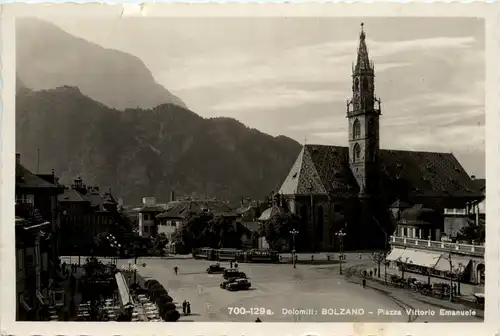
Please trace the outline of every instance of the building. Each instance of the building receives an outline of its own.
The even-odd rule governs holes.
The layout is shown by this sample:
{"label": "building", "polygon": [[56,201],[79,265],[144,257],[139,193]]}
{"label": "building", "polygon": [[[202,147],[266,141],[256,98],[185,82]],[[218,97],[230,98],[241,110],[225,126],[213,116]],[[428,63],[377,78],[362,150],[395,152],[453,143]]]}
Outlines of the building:
{"label": "building", "polygon": [[121,241],[122,236],[127,232],[131,231],[130,223],[126,219],[119,211],[117,203],[110,191],[101,194],[98,186],[89,186],[85,185],[81,177],[77,176],[74,180],[72,185],[64,189],[64,191],[58,198],[61,216],[60,243],[60,250],[61,255],[86,255],[97,253],[96,248],[96,237],[101,234],[112,234]]}
{"label": "building", "polygon": [[156,236],[158,232],[158,225],[159,221],[156,217],[166,209],[156,204],[156,199],[153,197],[143,197],[143,206],[138,211],[138,232],[139,236],[147,238]]}
{"label": "building", "polygon": [[40,318],[41,311],[45,306],[53,303],[51,299],[51,285],[56,277],[57,259],[58,254],[57,237],[59,233],[59,226],[57,206],[57,195],[63,192],[63,187],[59,185],[54,173],[42,175],[34,174],[22,165],[20,154],[16,154],[16,173],[15,194],[16,200],[15,209],[16,217],[15,221],[16,275],[16,295],[17,301],[16,320],[36,320]]}
{"label": "building", "polygon": [[193,215],[205,213],[224,217],[230,220],[232,224],[236,226],[239,215],[227,204],[215,199],[209,200],[203,199],[199,200],[188,198],[180,200],[174,200],[168,203],[165,211],[155,217],[159,220],[160,232],[165,233],[168,239],[171,252],[175,254],[177,247],[173,244],[172,244],[175,232],[182,226],[186,224],[188,219]]}
{"label": "building", "polygon": [[447,153],[380,149],[380,135],[381,101],[375,95],[375,74],[374,65],[370,60],[363,26],[360,35],[356,62],[352,70],[352,97],[347,103],[346,109],[347,127],[346,138],[348,146],[305,145],[278,192],[285,196],[289,209],[301,217],[300,239],[306,250],[313,251],[337,250],[339,244],[336,233],[341,229],[347,234],[343,237],[345,249],[369,249],[387,247],[388,236],[395,230],[397,221],[394,217],[394,211],[391,207],[397,200],[411,207],[417,205],[434,210],[440,219],[434,224],[439,226],[439,231],[434,230],[434,235],[443,232],[443,213],[445,208],[460,208],[484,198],[474,182],[465,171],[453,154]]}

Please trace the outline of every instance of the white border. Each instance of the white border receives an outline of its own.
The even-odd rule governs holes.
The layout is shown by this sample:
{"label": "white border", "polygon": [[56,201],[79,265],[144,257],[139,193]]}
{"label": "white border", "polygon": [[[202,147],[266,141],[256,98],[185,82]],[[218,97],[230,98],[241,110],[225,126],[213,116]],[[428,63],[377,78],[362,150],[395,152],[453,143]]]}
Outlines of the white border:
{"label": "white border", "polygon": [[[134,335],[157,334],[180,335],[396,335],[424,335],[435,334],[470,335],[492,335],[499,330],[499,238],[500,229],[498,208],[500,192],[498,142],[500,94],[500,62],[499,43],[500,37],[499,6],[495,4],[475,3],[435,3],[431,4],[415,3],[404,4],[400,3],[379,2],[375,3],[350,3],[320,4],[316,3],[284,4],[172,4],[146,5],[141,8],[134,6],[88,4],[84,5],[64,4],[37,5],[11,4],[3,6],[0,22],[1,35],[2,95],[1,132],[2,136],[1,165],[1,266],[1,333],[15,335]],[[486,262],[487,266],[485,323],[429,323],[425,324],[381,323],[374,324],[364,323],[212,323],[208,322],[186,323],[104,323],[60,322],[56,323],[40,322],[15,322],[15,289],[15,258],[12,258],[14,229],[14,199],[15,107],[15,57],[14,16],[35,16],[49,18],[56,15],[60,16],[113,18],[132,15],[147,17],[251,16],[370,17],[410,16],[431,17],[483,17],[486,23],[486,177],[488,182],[487,195],[487,229]]]}

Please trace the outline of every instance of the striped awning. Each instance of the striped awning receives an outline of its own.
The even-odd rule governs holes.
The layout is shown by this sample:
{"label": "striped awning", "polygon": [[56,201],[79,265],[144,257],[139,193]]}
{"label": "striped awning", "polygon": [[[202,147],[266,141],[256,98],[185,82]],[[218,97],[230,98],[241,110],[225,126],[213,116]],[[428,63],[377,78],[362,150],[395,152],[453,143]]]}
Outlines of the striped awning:
{"label": "striped awning", "polygon": [[126,279],[125,279],[124,275],[120,272],[119,272],[117,273],[116,273],[115,277],[117,284],[120,299],[122,307],[125,309],[132,307],[133,307],[133,300],[130,294]]}
{"label": "striped awning", "polygon": [[[464,257],[460,256],[451,255],[451,266],[454,273],[463,273],[471,261],[471,258]],[[435,269],[439,271],[448,272],[450,271],[450,257],[448,253],[443,253],[435,266]]]}
{"label": "striped awning", "polygon": [[394,247],[388,255],[387,254],[386,260],[391,261],[395,261],[401,258],[405,251],[405,249],[399,248]]}
{"label": "striped awning", "polygon": [[406,264],[414,265],[429,268],[434,268],[438,262],[442,254],[429,251],[422,251],[418,250],[406,249],[401,261]]}

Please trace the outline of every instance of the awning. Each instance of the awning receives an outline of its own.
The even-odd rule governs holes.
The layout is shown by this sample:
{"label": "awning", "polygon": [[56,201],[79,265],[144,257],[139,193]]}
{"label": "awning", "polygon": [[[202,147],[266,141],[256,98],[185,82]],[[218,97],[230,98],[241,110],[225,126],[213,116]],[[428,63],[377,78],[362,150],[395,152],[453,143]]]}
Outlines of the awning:
{"label": "awning", "polygon": [[124,275],[120,272],[117,272],[115,276],[116,281],[121,302],[123,308],[127,308],[131,306],[133,307],[133,301],[130,294],[126,279],[125,279]]}
{"label": "awning", "polygon": [[[463,273],[471,261],[471,258],[464,257],[460,256],[451,255],[451,260],[453,271],[454,272]],[[440,258],[435,267],[436,270],[441,271],[449,272],[450,270],[449,254],[447,253],[443,253]]]}
{"label": "awning", "polygon": [[395,261],[397,260],[404,254],[405,250],[406,249],[396,248],[397,247],[393,248],[389,254],[387,255],[386,260],[391,261]]}
{"label": "awning", "polygon": [[425,251],[421,251],[409,249],[406,249],[404,254],[401,259],[402,262],[413,265],[429,268],[434,268],[438,262],[442,254]]}

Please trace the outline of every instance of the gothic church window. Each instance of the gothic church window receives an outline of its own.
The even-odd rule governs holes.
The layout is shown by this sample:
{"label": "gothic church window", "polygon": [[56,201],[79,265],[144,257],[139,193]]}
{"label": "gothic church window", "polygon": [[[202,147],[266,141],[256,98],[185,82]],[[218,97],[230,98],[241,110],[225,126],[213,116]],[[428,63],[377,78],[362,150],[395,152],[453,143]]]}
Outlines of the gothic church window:
{"label": "gothic church window", "polygon": [[361,150],[360,146],[357,142],[354,146],[353,151],[353,157],[354,155],[353,161],[355,162],[359,162],[360,158]]}
{"label": "gothic church window", "polygon": [[368,91],[369,86],[368,81],[368,79],[367,78],[363,78],[362,81],[362,88],[364,92]]}
{"label": "gothic church window", "polygon": [[357,139],[361,137],[361,127],[360,123],[358,119],[356,119],[353,124],[353,139]]}
{"label": "gothic church window", "polygon": [[324,216],[323,207],[321,206],[319,206],[317,210],[317,236],[319,241],[321,242],[323,241],[324,227]]}

